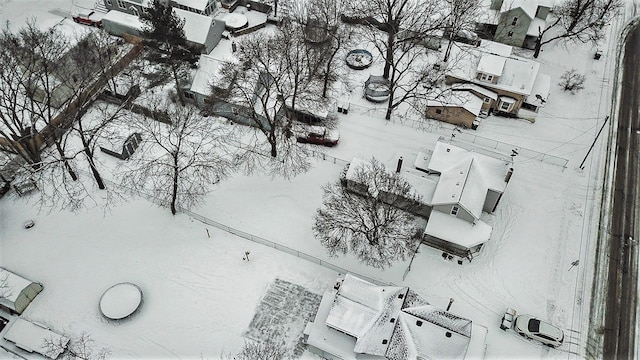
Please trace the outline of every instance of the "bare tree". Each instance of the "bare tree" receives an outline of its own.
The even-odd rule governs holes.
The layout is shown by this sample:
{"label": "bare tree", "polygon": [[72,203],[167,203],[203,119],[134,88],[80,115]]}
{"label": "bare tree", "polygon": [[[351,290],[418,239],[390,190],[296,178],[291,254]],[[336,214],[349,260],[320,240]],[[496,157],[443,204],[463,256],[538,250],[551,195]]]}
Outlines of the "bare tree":
{"label": "bare tree", "polygon": [[171,120],[171,124],[162,123],[140,115],[132,115],[135,127],[142,133],[143,143],[140,148],[122,167],[121,179],[124,186],[146,193],[150,192],[163,206],[169,206],[171,211],[175,216],[179,208],[189,209],[198,205],[210,190],[211,186],[227,176],[232,169],[233,149],[230,145],[235,139],[230,128],[202,118],[193,106],[177,107],[162,105],[159,98],[153,103],[157,109],[165,110]]}
{"label": "bare tree", "polygon": [[578,73],[576,69],[573,68],[563,73],[561,77],[559,84],[564,91],[568,91],[573,94],[578,91],[584,89],[584,83],[587,77],[583,74]]}
{"label": "bare tree", "polygon": [[565,0],[554,7],[551,17],[551,21],[547,23],[544,29],[539,28],[534,50],[534,57],[537,58],[543,45],[559,40],[572,41],[597,45],[606,37],[605,28],[618,13],[623,6],[622,0]]}
{"label": "bare tree", "polygon": [[247,341],[240,352],[235,355],[231,356],[223,354],[222,358],[230,360],[232,359],[237,360],[285,360],[294,358],[289,353],[283,344],[275,342],[274,340],[269,339],[261,342],[255,341]]}
{"label": "bare tree", "polygon": [[[446,25],[446,15],[440,2],[429,0],[424,1],[408,0],[376,0],[366,1],[352,0],[347,2],[347,14],[344,18],[354,22],[364,24],[367,30],[367,36],[373,43],[385,60],[383,76],[386,80],[390,78],[396,55],[405,50],[405,43],[417,44],[434,35]],[[400,39],[398,35],[404,31],[405,35]]]}
{"label": "bare tree", "polygon": [[279,32],[273,35],[259,33],[246,36],[238,45],[241,64],[226,61],[221,70],[222,82],[233,83],[225,94],[213,93],[211,102],[218,106],[221,99],[225,108],[230,108],[228,116],[236,121],[250,125],[258,131],[251,136],[246,136],[243,147],[245,151],[237,157],[247,171],[258,168],[265,168],[274,175],[282,175],[288,178],[308,170],[310,165],[306,148],[297,144],[293,128],[297,126],[288,114],[302,105],[319,106],[325,102],[320,95],[319,81],[313,79],[308,67],[307,54],[302,41],[292,33],[299,30],[292,27],[291,33]]}
{"label": "bare tree", "polygon": [[56,340],[48,339],[45,340],[45,353],[55,355],[59,354],[57,357],[51,356],[60,360],[106,360],[110,354],[110,350],[104,348],[96,349],[96,345],[95,342],[88,333],[82,333],[80,336],[71,338],[67,342],[65,338],[60,338]]}
{"label": "bare tree", "polygon": [[345,8],[345,2],[337,0],[308,0],[294,3],[289,11],[288,18],[303,28],[306,42],[310,44],[308,48],[308,65],[311,70],[311,75],[315,74],[322,79],[322,96],[326,98],[332,84],[340,75],[345,63],[339,54],[346,56],[346,49],[352,42],[353,28],[345,25],[339,19]]}
{"label": "bare tree", "polygon": [[406,199],[407,205],[419,199],[413,193],[410,184],[396,173],[389,173],[383,164],[373,158],[365,165],[355,169],[353,177],[348,180],[361,185],[366,189],[361,193],[355,193],[344,186],[340,181],[324,186],[324,195],[322,207],[317,211],[313,228],[314,233],[328,251],[330,256],[341,254],[352,253],[365,264],[383,269],[390,266],[395,261],[406,259],[414,254],[418,240],[416,238],[415,217],[406,211],[392,205],[400,198]]}
{"label": "bare tree", "polygon": [[372,42],[385,61],[383,77],[389,81],[389,97],[387,103],[386,120],[390,119],[393,110],[406,101],[414,98],[421,89],[432,88],[433,67],[428,65],[424,47],[447,23],[447,14],[439,2],[429,0],[421,2],[410,0],[397,1],[393,0],[374,0],[366,2],[354,1],[349,2],[349,14],[346,18],[351,21],[364,24],[366,38]]}
{"label": "bare tree", "polygon": [[458,35],[464,32],[472,32],[475,28],[475,23],[478,17],[481,6],[479,0],[446,0],[447,11],[448,13],[445,35],[447,36],[448,42],[443,61],[448,62],[452,47],[457,35]]}

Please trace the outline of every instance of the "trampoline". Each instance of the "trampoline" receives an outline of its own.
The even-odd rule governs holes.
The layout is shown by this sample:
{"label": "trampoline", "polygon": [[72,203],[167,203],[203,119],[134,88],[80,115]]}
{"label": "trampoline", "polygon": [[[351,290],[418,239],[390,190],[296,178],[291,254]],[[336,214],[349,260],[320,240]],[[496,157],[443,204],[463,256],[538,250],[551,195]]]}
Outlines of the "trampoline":
{"label": "trampoline", "polygon": [[346,62],[349,67],[356,70],[361,70],[367,68],[371,65],[372,61],[372,54],[368,51],[364,49],[355,49],[348,52],[346,58]]}
{"label": "trampoline", "polygon": [[366,80],[365,85],[364,93],[366,99],[372,102],[383,102],[389,100],[391,87],[390,81],[381,76],[370,75],[370,77]]}
{"label": "trampoline", "polygon": [[138,310],[142,303],[142,291],[136,284],[126,282],[124,283],[119,283],[108,288],[101,297],[99,305],[101,313],[107,318],[113,320],[119,320],[124,319],[130,316]]}

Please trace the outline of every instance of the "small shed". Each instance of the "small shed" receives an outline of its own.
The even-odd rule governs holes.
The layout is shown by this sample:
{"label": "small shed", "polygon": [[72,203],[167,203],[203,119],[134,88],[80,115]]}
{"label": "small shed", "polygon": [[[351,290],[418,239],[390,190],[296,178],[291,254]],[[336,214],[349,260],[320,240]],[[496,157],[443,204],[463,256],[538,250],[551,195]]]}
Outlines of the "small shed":
{"label": "small shed", "polygon": [[29,280],[1,267],[0,269],[0,307],[11,313],[19,315],[24,311],[31,302],[43,289],[42,284]]}
{"label": "small shed", "polygon": [[[32,353],[37,353],[49,359],[55,359],[59,357],[65,349],[70,340],[69,338],[59,334],[38,323],[28,321],[21,318],[16,318],[11,322],[10,327],[4,335],[4,339],[12,343],[17,347],[25,351]],[[50,341],[55,344],[61,346],[50,350],[46,345],[46,341]]]}

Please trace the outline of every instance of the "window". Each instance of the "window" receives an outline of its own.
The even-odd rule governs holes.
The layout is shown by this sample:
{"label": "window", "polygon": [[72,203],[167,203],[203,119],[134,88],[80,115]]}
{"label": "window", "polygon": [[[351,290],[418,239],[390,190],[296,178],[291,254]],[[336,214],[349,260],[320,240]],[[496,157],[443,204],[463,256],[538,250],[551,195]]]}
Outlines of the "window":
{"label": "window", "polygon": [[505,111],[509,111],[511,106],[512,105],[506,102],[502,102],[500,106],[500,110]]}
{"label": "window", "polygon": [[112,0],[106,0],[106,5],[111,6],[113,5]]}
{"label": "window", "polygon": [[442,112],[442,110],[441,109],[437,109],[435,110],[436,114],[441,114]]}
{"label": "window", "polygon": [[139,16],[139,13],[136,7],[132,6],[129,9],[133,15],[138,16]]}
{"label": "window", "polygon": [[185,98],[190,99],[195,99],[195,95],[191,92],[189,91],[185,91],[184,94]]}
{"label": "window", "polygon": [[455,206],[454,205],[451,209],[451,210],[450,214],[454,216],[457,216],[458,210],[459,212],[459,207]]}
{"label": "window", "polygon": [[508,32],[508,37],[512,37],[513,36],[513,32],[511,31]]}
{"label": "window", "polygon": [[518,23],[517,22],[518,18],[516,17],[514,17],[511,25],[514,26]]}
{"label": "window", "polygon": [[490,82],[492,81],[494,76],[492,75],[482,73],[480,77],[480,80]]}
{"label": "window", "polygon": [[488,103],[487,104],[491,102],[491,98],[487,97],[484,97],[484,103]]}
{"label": "window", "polygon": [[122,0],[117,0],[117,3],[120,8],[125,9],[126,7],[126,5],[124,1]]}

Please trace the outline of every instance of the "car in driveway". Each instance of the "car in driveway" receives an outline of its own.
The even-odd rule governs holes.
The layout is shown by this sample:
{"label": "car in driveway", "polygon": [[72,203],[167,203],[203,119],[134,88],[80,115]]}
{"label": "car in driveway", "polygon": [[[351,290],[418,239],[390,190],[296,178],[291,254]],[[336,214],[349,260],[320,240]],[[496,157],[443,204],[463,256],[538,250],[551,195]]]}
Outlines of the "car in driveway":
{"label": "car in driveway", "polygon": [[527,315],[520,315],[515,318],[514,329],[518,334],[526,338],[535,340],[547,346],[556,348],[562,345],[564,338],[564,333],[562,330],[555,326],[531,316]]}
{"label": "car in driveway", "polygon": [[339,140],[339,132],[336,130],[330,130],[325,127],[321,126],[310,126],[300,131],[300,132],[297,136],[297,142],[302,143],[307,143],[328,146],[332,147],[338,144]]}
{"label": "car in driveway", "polygon": [[96,12],[92,10],[80,8],[75,8],[73,12],[72,17],[74,22],[91,26],[100,27],[102,26],[102,18],[104,14]]}

